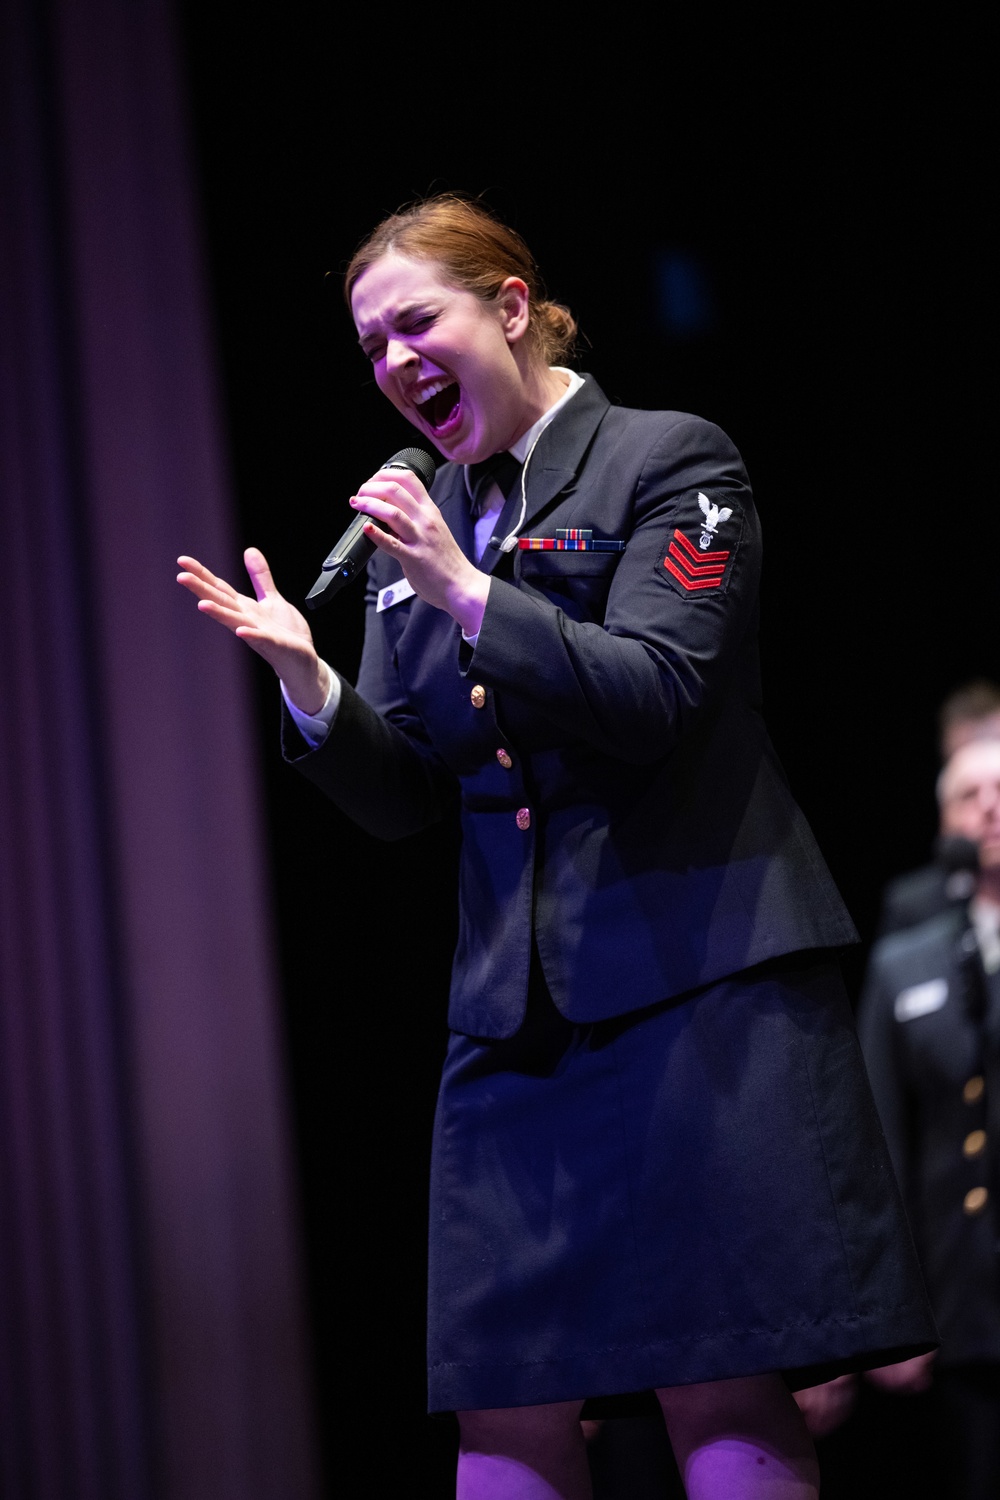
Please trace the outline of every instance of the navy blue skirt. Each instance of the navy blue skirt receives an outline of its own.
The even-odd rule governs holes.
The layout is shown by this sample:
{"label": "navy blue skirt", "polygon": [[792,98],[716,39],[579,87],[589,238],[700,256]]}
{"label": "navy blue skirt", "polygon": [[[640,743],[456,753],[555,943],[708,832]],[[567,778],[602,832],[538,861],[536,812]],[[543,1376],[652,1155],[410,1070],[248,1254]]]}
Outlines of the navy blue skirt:
{"label": "navy blue skirt", "polygon": [[932,1346],[937,1339],[837,968],[812,954],[772,962],[690,995],[615,1020],[578,1027],[560,1017],[536,972],[524,1026],[510,1041],[484,1041],[457,1034],[450,1039],[435,1124],[430,1215],[429,1410],[492,1408],[600,1397],[778,1370],[803,1385],[843,1370],[885,1363]]}

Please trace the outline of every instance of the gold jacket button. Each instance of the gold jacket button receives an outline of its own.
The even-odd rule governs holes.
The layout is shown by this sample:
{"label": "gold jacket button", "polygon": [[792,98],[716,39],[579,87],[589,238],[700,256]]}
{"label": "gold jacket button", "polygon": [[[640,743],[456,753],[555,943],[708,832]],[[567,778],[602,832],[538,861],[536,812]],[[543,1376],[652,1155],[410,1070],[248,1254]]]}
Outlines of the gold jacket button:
{"label": "gold jacket button", "polygon": [[974,1075],[968,1079],[963,1088],[963,1099],[966,1104],[972,1105],[978,1102],[982,1098],[984,1091],[984,1079],[982,1075]]}
{"label": "gold jacket button", "polygon": [[529,808],[520,808],[516,814],[516,822],[517,826],[520,830],[525,831],[529,829],[531,825],[531,813]]}
{"label": "gold jacket button", "polygon": [[964,1197],[963,1206],[964,1211],[967,1216],[975,1216],[982,1212],[988,1202],[988,1190],[981,1185],[970,1190]]}
{"label": "gold jacket button", "polygon": [[487,695],[485,687],[477,683],[472,689],[470,695],[470,699],[473,707],[477,709],[481,709],[485,706]]}
{"label": "gold jacket button", "polygon": [[496,752],[496,758],[500,765],[505,769],[511,769],[513,764],[512,758],[506,749],[501,747]]}
{"label": "gold jacket button", "polygon": [[971,1159],[979,1156],[984,1152],[986,1145],[986,1132],[980,1128],[970,1132],[965,1138],[963,1145],[963,1153],[966,1158]]}

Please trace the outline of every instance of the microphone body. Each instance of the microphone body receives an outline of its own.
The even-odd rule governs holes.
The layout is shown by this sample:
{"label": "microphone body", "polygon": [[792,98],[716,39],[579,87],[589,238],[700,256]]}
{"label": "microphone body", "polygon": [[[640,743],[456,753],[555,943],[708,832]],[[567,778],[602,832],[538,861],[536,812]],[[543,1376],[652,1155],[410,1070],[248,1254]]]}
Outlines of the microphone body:
{"label": "microphone body", "polygon": [[[363,526],[374,518],[358,513],[323,563],[321,572],[305,600],[308,608],[315,609],[326,603],[351,581],[362,574],[372,553],[376,550],[375,545],[364,533]],[[417,475],[425,486],[429,486],[434,479],[435,465],[431,456],[422,449],[406,448],[393,455],[381,468],[409,470]]]}

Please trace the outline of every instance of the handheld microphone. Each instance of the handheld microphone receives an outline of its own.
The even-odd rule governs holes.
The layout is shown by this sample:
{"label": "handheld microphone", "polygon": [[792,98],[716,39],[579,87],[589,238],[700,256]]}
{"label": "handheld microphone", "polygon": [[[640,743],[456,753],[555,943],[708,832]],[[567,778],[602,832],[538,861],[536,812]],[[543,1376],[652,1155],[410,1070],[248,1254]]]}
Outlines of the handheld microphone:
{"label": "handheld microphone", "polygon": [[[322,564],[322,571],[306,598],[305,602],[308,608],[315,609],[332,599],[344,586],[363,572],[369,558],[376,549],[375,544],[364,533],[364,525],[374,519],[366,514],[357,514],[353,519],[341,538]],[[430,455],[421,449],[405,448],[392,456],[381,468],[410,470],[428,487],[435,476],[435,464]]]}

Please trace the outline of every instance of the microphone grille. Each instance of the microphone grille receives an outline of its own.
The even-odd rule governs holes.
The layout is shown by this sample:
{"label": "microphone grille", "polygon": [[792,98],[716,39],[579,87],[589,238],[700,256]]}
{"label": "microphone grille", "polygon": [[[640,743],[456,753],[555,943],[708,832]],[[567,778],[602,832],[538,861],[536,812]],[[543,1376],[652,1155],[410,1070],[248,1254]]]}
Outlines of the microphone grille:
{"label": "microphone grille", "polygon": [[417,475],[425,486],[429,486],[433,481],[436,470],[435,462],[426,451],[413,447],[409,447],[398,451],[382,466],[386,468],[397,467],[409,469]]}

